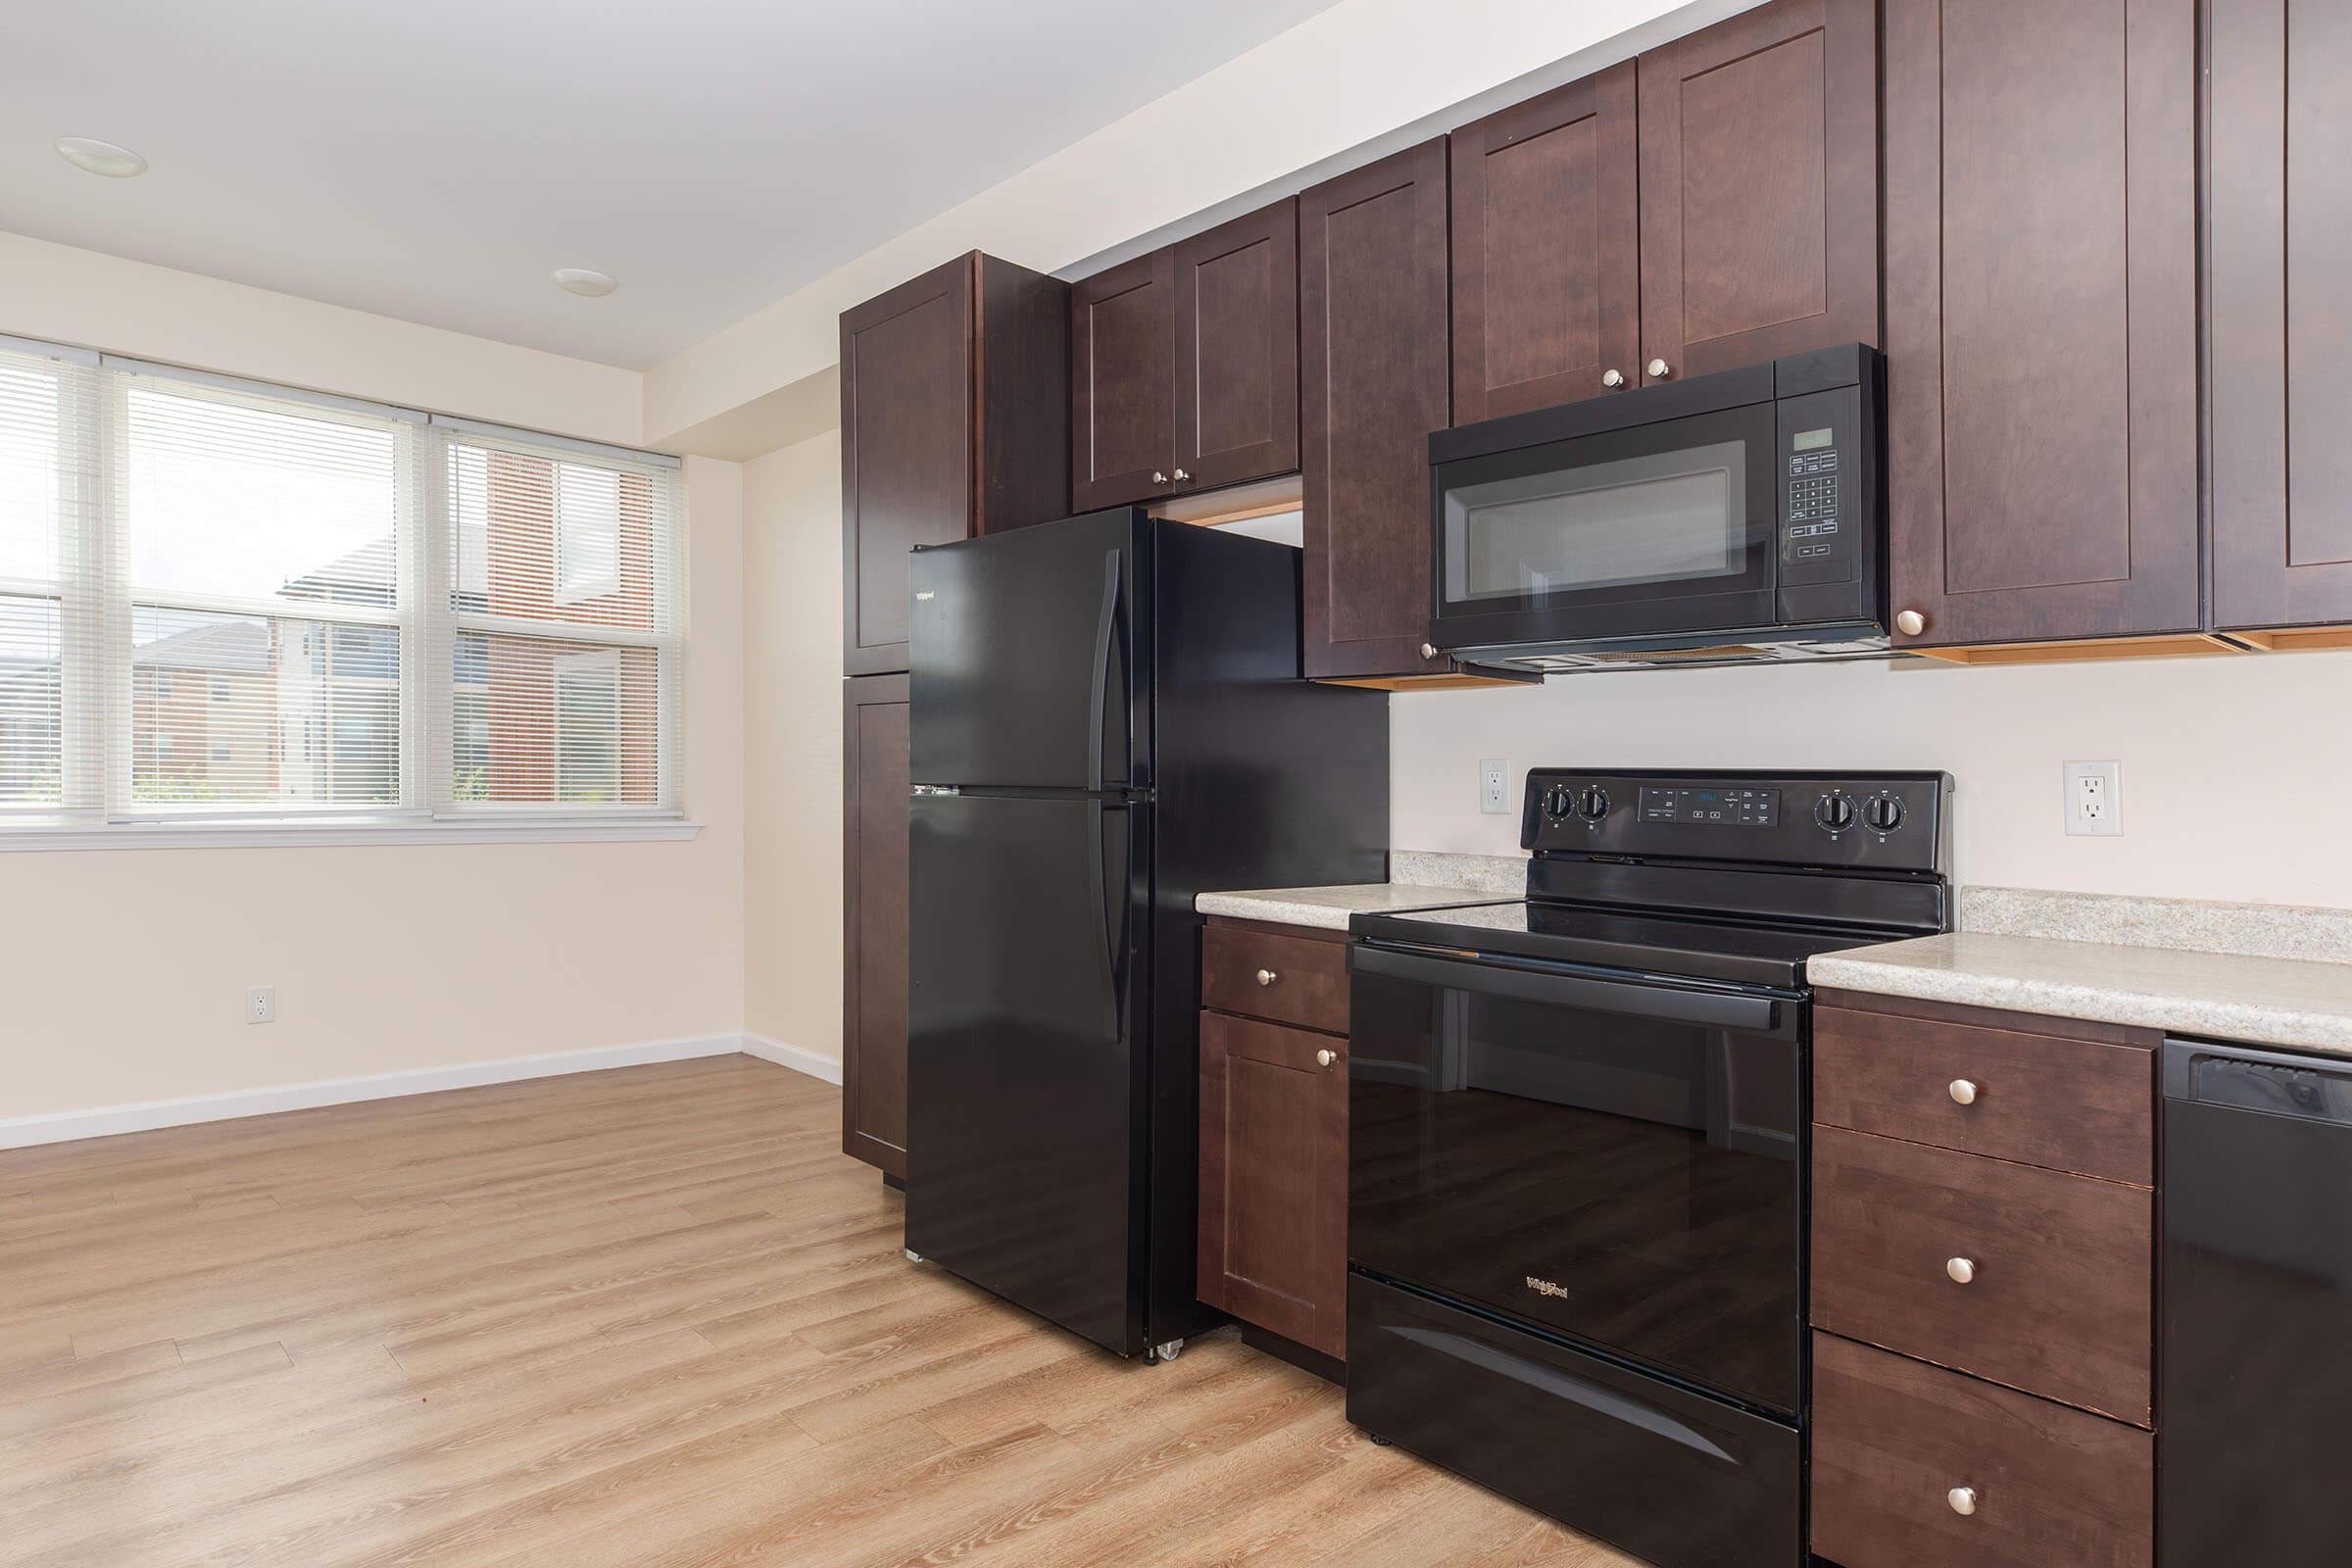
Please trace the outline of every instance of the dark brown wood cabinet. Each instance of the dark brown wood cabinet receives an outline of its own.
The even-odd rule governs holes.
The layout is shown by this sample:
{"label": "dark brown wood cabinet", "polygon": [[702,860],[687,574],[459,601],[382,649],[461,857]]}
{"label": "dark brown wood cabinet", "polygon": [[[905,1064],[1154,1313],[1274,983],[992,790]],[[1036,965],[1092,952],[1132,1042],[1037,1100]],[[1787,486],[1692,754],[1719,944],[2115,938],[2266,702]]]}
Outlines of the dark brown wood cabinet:
{"label": "dark brown wood cabinet", "polygon": [[1071,286],[1072,506],[1083,511],[1213,489],[1292,471],[1298,466],[1297,202],[1287,199],[1178,243],[1106,270]]}
{"label": "dark brown wood cabinet", "polygon": [[1489,683],[1428,643],[1432,583],[1428,435],[1449,424],[1451,372],[1448,329],[1447,148],[1439,137],[1314,186],[1299,196],[1300,318],[1304,672],[1310,677],[1396,687]]}
{"label": "dark brown wood cabinet", "polygon": [[857,677],[844,681],[844,876],[845,931],[843,1151],[903,1181],[906,1173],[908,955],[909,784],[908,677],[902,674]]}
{"label": "dark brown wood cabinet", "polygon": [[1640,377],[1640,207],[1635,63],[1630,61],[1460,127],[1450,136],[1452,419],[1460,424],[1559,404],[1637,384]]}
{"label": "dark brown wood cabinet", "polygon": [[1880,341],[1877,0],[1775,0],[1639,57],[1642,381],[1698,375],[1840,343]]}
{"label": "dark brown wood cabinet", "polygon": [[1288,1343],[1266,1348],[1344,1361],[1346,1352],[1348,1044],[1346,934],[1212,918],[1203,929],[1203,1000],[1211,1004],[1200,1014],[1200,1129],[1197,1290],[1201,1300]]}
{"label": "dark brown wood cabinet", "polygon": [[907,553],[912,549],[1051,519],[1067,513],[1067,284],[975,252],[956,259],[841,315],[840,379],[843,476],[845,674],[861,676],[907,668]]}
{"label": "dark brown wood cabinet", "polygon": [[1921,647],[2194,632],[2202,623],[2197,399],[2196,0],[1913,0],[1886,8],[1884,53],[1886,320],[1891,583],[1898,644]]}
{"label": "dark brown wood cabinet", "polygon": [[2214,624],[2263,633],[2256,641],[2289,646],[2321,640],[2273,630],[2352,620],[2352,9],[2336,0],[2212,0],[2210,8],[2210,310],[2209,335]]}
{"label": "dark brown wood cabinet", "polygon": [[1816,995],[1810,1317],[1814,1333],[1812,1550],[1848,1568],[1909,1568],[1913,1564],[2147,1565],[2155,1559],[2154,1457],[2162,1412],[2155,1403],[2158,1032],[1883,997],[1825,991]]}

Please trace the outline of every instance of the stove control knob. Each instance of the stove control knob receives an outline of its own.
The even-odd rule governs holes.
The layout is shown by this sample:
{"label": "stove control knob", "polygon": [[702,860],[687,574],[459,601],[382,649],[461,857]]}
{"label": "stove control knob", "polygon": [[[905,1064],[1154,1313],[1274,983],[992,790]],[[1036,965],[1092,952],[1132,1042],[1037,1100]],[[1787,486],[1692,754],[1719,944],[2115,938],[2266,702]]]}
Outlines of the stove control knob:
{"label": "stove control knob", "polygon": [[1905,816],[1904,807],[1900,798],[1890,793],[1882,793],[1872,797],[1863,808],[1864,820],[1874,830],[1884,833],[1891,832],[1901,825]]}
{"label": "stove control knob", "polygon": [[1818,803],[1814,813],[1817,823],[1827,831],[1840,832],[1852,826],[1856,816],[1856,809],[1851,798],[1840,792],[1824,795]]}
{"label": "stove control knob", "polygon": [[1565,784],[1555,784],[1546,791],[1544,798],[1544,808],[1546,815],[1554,821],[1565,819],[1575,808],[1576,797],[1573,791]]}
{"label": "stove control knob", "polygon": [[1598,822],[1606,816],[1611,807],[1611,799],[1605,790],[1597,785],[1585,787],[1578,799],[1578,812],[1589,822]]}

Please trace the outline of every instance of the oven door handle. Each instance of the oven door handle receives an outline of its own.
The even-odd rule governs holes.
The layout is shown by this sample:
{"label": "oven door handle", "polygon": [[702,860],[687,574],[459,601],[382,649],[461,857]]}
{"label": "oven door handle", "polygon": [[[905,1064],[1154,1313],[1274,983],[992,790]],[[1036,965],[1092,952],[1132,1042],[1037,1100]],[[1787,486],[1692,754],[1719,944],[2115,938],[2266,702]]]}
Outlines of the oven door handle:
{"label": "oven door handle", "polygon": [[1351,948],[1350,964],[1353,972],[1533,1003],[1568,1006],[1763,1034],[1779,1028],[1781,1001],[1772,997],[1697,991],[1574,975],[1544,973],[1503,965],[1430,956],[1360,942]]}

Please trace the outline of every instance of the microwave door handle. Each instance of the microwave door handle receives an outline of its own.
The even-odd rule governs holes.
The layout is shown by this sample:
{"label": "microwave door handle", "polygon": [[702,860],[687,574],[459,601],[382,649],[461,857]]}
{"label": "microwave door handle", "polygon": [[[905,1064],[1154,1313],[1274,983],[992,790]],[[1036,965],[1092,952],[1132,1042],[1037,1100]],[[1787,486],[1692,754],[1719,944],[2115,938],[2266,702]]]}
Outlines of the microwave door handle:
{"label": "microwave door handle", "polygon": [[1713,993],[1574,975],[1544,973],[1512,967],[1424,956],[1360,942],[1351,949],[1350,965],[1354,972],[1507,999],[1753,1033],[1770,1033],[1781,1025],[1780,1000],[1771,997]]}

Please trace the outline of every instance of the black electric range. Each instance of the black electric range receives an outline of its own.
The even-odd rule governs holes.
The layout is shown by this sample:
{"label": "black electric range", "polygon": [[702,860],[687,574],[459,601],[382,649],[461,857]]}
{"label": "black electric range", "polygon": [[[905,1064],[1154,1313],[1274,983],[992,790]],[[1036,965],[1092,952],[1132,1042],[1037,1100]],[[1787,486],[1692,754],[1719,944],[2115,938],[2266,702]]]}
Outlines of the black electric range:
{"label": "black electric range", "polygon": [[1521,844],[1532,852],[1526,900],[1408,914],[1355,915],[1351,969],[1348,1414],[1373,1433],[1669,1568],[1804,1564],[1808,957],[1948,929],[1949,776],[1936,773],[1722,773],[1542,769],[1528,777]]}

